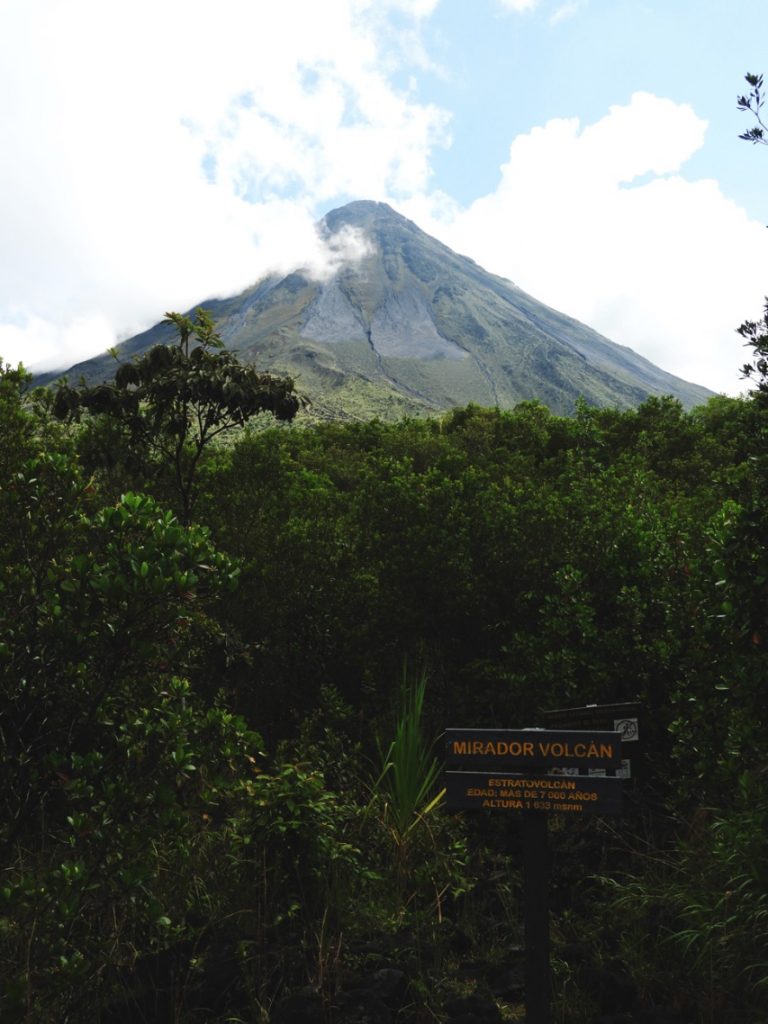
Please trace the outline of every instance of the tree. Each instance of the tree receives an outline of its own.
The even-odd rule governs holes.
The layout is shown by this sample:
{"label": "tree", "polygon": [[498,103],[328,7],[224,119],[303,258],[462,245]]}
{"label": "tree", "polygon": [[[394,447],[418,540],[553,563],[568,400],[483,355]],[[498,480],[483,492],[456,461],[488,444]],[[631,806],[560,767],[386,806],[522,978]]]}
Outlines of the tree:
{"label": "tree", "polygon": [[[745,378],[757,380],[757,389],[751,393],[763,404],[768,403],[768,298],[765,304],[763,317],[756,321],[746,321],[737,329],[754,353],[754,361],[746,363],[742,368],[742,373]],[[764,104],[763,87],[763,76],[747,73],[745,79],[751,88],[749,94],[739,96],[737,100],[738,109],[753,114],[758,123],[740,135],[740,139],[757,144],[768,145],[768,128],[762,118],[761,110]]]}
{"label": "tree", "polygon": [[[50,449],[22,462],[0,486],[0,1019],[38,1024],[103,1020],[211,1020],[211,990],[232,1019],[256,1019],[255,994],[275,982],[259,950],[277,948],[277,938],[302,923],[310,936],[326,928],[328,901],[347,906],[345,871],[361,872],[357,852],[344,837],[351,811],[324,787],[320,774],[289,763],[264,772],[261,737],[229,708],[224,691],[212,695],[194,682],[204,670],[205,648],[220,637],[209,607],[237,582],[238,568],[214,546],[206,527],[184,527],[150,496],[130,493],[107,505],[71,454]],[[281,956],[280,980],[306,969],[306,943],[292,939],[291,952]]]}
{"label": "tree", "polygon": [[760,405],[768,405],[768,300],[766,300],[762,318],[755,321],[746,321],[737,329],[753,352],[752,361],[745,363],[741,370],[743,377],[756,382],[756,387],[751,393]]}
{"label": "tree", "polygon": [[[226,351],[209,312],[198,308],[194,320],[180,313],[167,313],[163,323],[174,325],[178,333],[178,345],[156,345],[133,362],[120,364],[112,382],[90,386],[71,387],[65,381],[58,386],[53,406],[54,414],[62,419],[79,420],[83,411],[117,426],[131,456],[160,477],[169,473],[180,507],[182,522],[190,523],[196,495],[196,476],[204,450],[216,436],[244,424],[260,412],[269,412],[281,421],[291,421],[305,401],[296,394],[293,379],[257,371],[255,367],[242,364],[234,353]],[[107,457],[115,439],[111,436],[102,453]]]}
{"label": "tree", "polygon": [[[739,418],[746,445],[748,475],[743,476],[738,492],[729,496],[709,526],[709,557],[717,588],[716,613],[723,632],[720,642],[721,649],[730,653],[716,691],[702,707],[701,716],[718,723],[718,730],[726,741],[717,766],[731,785],[740,771],[759,773],[768,766],[768,748],[757,725],[764,718],[766,706],[764,682],[766,643],[768,635],[768,548],[766,544],[768,480],[768,298],[761,319],[745,322],[737,329],[752,351],[752,359],[741,368],[744,377],[754,382],[749,416]],[[742,140],[768,145],[761,116],[763,76],[746,74],[751,93],[738,97],[739,110],[752,112],[758,124],[740,136]]]}
{"label": "tree", "polygon": [[744,78],[751,87],[749,95],[742,95],[738,97],[737,105],[739,110],[752,113],[756,118],[757,124],[739,136],[743,140],[758,144],[768,145],[768,138],[766,134],[768,128],[762,118],[761,112],[764,102],[764,98],[762,94],[763,76],[747,73]]}
{"label": "tree", "polygon": [[31,455],[31,443],[34,427],[33,417],[25,406],[25,395],[31,380],[31,375],[20,365],[15,368],[0,359],[0,436],[2,440],[0,447],[0,480],[6,480],[24,459]]}

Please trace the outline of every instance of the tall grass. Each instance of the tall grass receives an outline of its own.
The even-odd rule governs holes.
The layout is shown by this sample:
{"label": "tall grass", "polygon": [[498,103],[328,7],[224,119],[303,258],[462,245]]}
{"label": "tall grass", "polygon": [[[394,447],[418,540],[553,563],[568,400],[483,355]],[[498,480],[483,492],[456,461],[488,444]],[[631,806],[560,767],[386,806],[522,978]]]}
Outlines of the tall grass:
{"label": "tall grass", "polygon": [[604,879],[613,895],[610,906],[625,923],[626,958],[657,987],[663,981],[671,997],[697,1007],[701,1020],[711,1024],[732,1024],[766,1020],[765,1009],[768,1004],[768,814],[764,775],[744,772],[733,789],[730,806],[708,812],[703,811],[667,851],[654,851],[652,856],[638,856],[637,865],[643,871],[619,881]]}
{"label": "tall grass", "polygon": [[400,691],[399,713],[394,737],[386,748],[378,741],[381,770],[375,785],[376,791],[384,798],[387,820],[398,845],[405,843],[412,832],[441,802],[445,790],[436,788],[441,767],[433,753],[434,743],[427,743],[424,738],[421,721],[427,682],[426,674],[421,672],[414,682],[409,681],[407,670],[404,670]]}

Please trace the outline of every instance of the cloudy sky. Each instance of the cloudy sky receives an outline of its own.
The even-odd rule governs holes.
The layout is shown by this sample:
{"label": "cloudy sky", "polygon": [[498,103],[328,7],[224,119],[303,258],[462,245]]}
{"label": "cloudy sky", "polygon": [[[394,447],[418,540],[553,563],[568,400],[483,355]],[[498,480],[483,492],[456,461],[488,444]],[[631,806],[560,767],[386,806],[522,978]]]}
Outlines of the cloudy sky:
{"label": "cloudy sky", "polygon": [[768,2],[762,0],[304,0],[0,0],[0,356],[36,368],[68,366],[159,320],[167,309],[186,309],[211,297],[237,293],[266,272],[306,264],[323,274],[340,254],[323,250],[312,227],[317,217],[351,199],[382,199],[476,262],[684,378],[733,395],[745,389],[738,372],[747,354],[734,328],[759,314],[768,288],[768,151],[737,139],[753,120],[735,108],[745,72],[768,72]]}

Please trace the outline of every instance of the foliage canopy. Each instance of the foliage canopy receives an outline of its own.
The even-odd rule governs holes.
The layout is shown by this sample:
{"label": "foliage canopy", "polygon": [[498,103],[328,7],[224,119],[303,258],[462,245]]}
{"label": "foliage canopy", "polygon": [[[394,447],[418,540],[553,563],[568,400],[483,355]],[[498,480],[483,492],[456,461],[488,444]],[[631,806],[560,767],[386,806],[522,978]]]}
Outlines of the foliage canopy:
{"label": "foliage canopy", "polygon": [[[163,322],[173,325],[179,334],[177,345],[156,345],[133,362],[119,365],[112,382],[93,386],[59,383],[52,406],[55,417],[78,421],[83,411],[116,422],[122,433],[122,442],[133,459],[153,457],[160,472],[170,468],[184,523],[190,520],[194,504],[196,471],[205,448],[220,434],[245,425],[253,416],[266,411],[282,422],[292,420],[304,400],[297,395],[292,379],[258,371],[254,366],[241,364],[235,354],[226,350],[209,313],[198,308],[194,319],[172,311]],[[116,439],[108,435],[105,441],[111,447]]]}

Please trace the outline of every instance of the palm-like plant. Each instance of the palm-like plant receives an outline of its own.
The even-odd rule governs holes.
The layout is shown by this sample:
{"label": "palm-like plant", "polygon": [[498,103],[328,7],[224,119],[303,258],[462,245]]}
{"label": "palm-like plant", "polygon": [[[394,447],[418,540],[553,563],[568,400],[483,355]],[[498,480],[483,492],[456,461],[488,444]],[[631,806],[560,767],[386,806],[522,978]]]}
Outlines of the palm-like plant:
{"label": "palm-like plant", "polygon": [[375,783],[375,792],[383,804],[382,819],[393,841],[395,854],[398,902],[402,906],[404,889],[410,870],[411,853],[416,838],[429,830],[429,817],[442,802],[445,790],[438,786],[440,765],[433,753],[434,743],[425,742],[421,721],[427,682],[426,674],[422,672],[414,681],[409,680],[408,672],[404,669],[400,692],[400,707],[394,737],[386,747],[378,740],[380,771]]}

